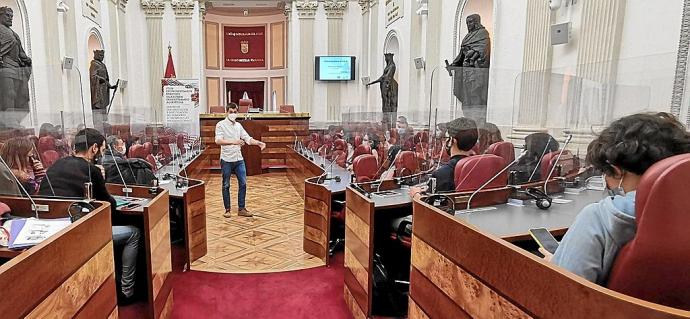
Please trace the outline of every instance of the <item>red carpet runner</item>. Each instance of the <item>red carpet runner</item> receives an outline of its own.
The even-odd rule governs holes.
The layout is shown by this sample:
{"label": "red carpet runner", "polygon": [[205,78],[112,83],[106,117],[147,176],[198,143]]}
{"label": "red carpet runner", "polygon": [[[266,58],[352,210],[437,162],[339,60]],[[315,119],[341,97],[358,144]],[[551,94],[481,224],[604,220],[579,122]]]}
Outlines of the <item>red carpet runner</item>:
{"label": "red carpet runner", "polygon": [[[310,318],[327,318],[332,319],[351,318],[343,299],[343,257],[340,253],[331,260],[331,266],[289,272],[265,274],[223,274],[193,271],[183,273],[177,272],[173,273],[174,305],[172,318],[244,318],[263,319],[284,318],[289,319]],[[142,318],[143,304],[138,304],[120,308],[120,318]]]}

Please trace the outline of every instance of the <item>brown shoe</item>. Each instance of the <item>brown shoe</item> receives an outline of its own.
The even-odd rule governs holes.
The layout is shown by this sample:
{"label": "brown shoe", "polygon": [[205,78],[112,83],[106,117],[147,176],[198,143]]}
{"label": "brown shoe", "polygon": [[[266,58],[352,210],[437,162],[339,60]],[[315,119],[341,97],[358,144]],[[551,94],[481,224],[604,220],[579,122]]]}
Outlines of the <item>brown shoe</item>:
{"label": "brown shoe", "polygon": [[245,208],[239,208],[238,213],[239,216],[244,217],[252,217],[253,215]]}
{"label": "brown shoe", "polygon": [[228,218],[232,217],[231,216],[231,211],[232,210],[229,209],[225,210],[225,211],[223,215],[223,217]]}

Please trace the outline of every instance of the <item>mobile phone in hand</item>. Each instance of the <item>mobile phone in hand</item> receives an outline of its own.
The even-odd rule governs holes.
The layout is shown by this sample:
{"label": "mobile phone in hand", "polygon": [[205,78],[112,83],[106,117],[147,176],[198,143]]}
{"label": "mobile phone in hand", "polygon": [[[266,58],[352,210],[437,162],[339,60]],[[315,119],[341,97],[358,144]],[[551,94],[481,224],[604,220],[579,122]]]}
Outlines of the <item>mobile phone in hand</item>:
{"label": "mobile phone in hand", "polygon": [[545,228],[537,228],[533,229],[530,229],[529,232],[533,239],[538,243],[540,247],[553,254],[555,253],[559,245],[559,244],[550,232]]}

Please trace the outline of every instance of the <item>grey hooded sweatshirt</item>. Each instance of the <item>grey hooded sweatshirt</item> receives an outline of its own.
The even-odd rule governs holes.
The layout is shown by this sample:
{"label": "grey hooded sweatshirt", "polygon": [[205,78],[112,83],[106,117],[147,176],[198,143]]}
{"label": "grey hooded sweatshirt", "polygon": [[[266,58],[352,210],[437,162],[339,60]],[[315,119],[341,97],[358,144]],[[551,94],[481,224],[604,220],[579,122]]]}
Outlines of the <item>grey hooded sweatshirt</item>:
{"label": "grey hooded sweatshirt", "polygon": [[602,285],[606,284],[610,270],[620,249],[634,237],[636,231],[635,216],[635,191],[628,193],[624,196],[606,197],[597,203],[588,205],[580,212],[562,240],[551,262],[592,282]]}

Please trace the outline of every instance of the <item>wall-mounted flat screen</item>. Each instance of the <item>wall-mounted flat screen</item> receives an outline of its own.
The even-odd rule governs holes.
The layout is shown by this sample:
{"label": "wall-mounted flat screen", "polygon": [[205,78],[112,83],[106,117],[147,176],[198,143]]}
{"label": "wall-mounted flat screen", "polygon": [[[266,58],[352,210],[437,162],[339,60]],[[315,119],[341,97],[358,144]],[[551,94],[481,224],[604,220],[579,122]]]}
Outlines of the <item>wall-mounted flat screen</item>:
{"label": "wall-mounted flat screen", "polygon": [[319,81],[350,81],[355,80],[355,56],[315,56],[315,79]]}

